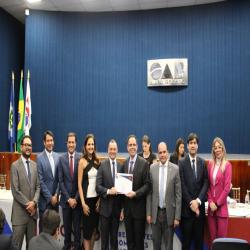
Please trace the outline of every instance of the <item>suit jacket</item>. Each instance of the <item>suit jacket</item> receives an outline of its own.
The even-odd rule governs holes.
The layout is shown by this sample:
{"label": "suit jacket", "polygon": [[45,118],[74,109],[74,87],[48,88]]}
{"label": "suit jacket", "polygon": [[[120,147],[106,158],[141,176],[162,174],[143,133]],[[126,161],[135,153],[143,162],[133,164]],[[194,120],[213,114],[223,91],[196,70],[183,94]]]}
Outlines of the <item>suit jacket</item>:
{"label": "suit jacket", "polygon": [[63,244],[56,239],[54,237],[47,233],[42,232],[42,233],[37,236],[34,237],[30,240],[29,245],[29,250],[59,250],[64,249],[64,248]]}
{"label": "suit jacket", "polygon": [[[40,193],[40,184],[38,176],[37,167],[36,163],[30,159],[31,184],[29,181],[26,169],[21,158],[20,158],[11,165],[10,177],[11,183],[11,189],[13,197],[12,215],[11,217],[12,225],[22,225],[27,223],[30,219],[30,215],[26,209],[27,205],[25,204],[31,201],[35,201],[37,204],[39,199]],[[34,220],[38,218],[37,210],[33,216]]]}
{"label": "suit jacket", "polygon": [[69,163],[69,157],[68,152],[62,155],[59,160],[58,171],[58,176],[61,193],[60,203],[59,203],[62,208],[66,208],[69,207],[68,201],[70,198],[74,198],[77,202],[77,206],[80,206],[80,203],[78,187],[78,165],[80,157],[79,153],[75,151],[73,179],[72,180],[71,175]]}
{"label": "suit jacket", "polygon": [[[146,217],[146,197],[150,189],[149,170],[146,160],[141,157],[138,154],[137,157],[136,161],[134,165],[133,174],[133,181],[132,190],[135,191],[136,195],[133,199],[131,199],[125,196],[125,204],[124,208],[125,212],[125,216],[129,216],[129,212],[131,214],[133,218],[142,219]],[[124,173],[128,173],[128,169],[129,159],[128,157],[123,163],[123,165]]]}
{"label": "suit jacket", "polygon": [[53,152],[54,164],[55,167],[54,176],[53,176],[50,162],[49,161],[48,157],[45,150],[36,157],[36,161],[38,170],[39,181],[40,180],[41,191],[38,205],[40,210],[46,210],[47,206],[50,202],[52,197],[56,194],[59,195],[58,171],[59,157],[58,153]]}
{"label": "suit jacket", "polygon": [[[220,206],[216,211],[215,215],[222,217],[227,217],[229,216],[227,204],[227,198],[228,194],[229,194],[231,181],[232,167],[230,162],[226,162],[225,168],[225,172],[223,174],[221,171],[221,165],[219,168],[216,177],[214,186],[213,177],[214,170],[212,161],[209,161],[208,170],[208,189],[207,193],[208,197],[208,201],[209,203],[213,202],[217,202],[218,206]],[[208,207],[208,213],[211,217],[212,216],[214,215],[211,210],[209,205]],[[215,192],[215,196],[214,198],[214,194]]]}
{"label": "suit jacket", "polygon": [[[109,217],[111,214],[114,204],[114,210],[116,217],[120,217],[121,207],[121,195],[107,195],[107,190],[112,188],[113,187],[114,187],[113,179],[111,171],[110,162],[109,158],[106,160],[102,161],[98,171],[96,182],[96,191],[101,197],[99,212],[102,216]],[[117,168],[117,173],[123,173],[123,166],[120,162],[116,160]]]}
{"label": "suit jacket", "polygon": [[[176,165],[168,161],[167,174],[166,191],[165,195],[166,211],[168,226],[172,226],[174,223],[174,219],[179,220],[180,222],[181,216],[181,205],[182,195],[180,178],[179,171],[179,167]],[[159,203],[159,175],[160,161],[150,166],[150,175],[151,189],[147,197],[147,216],[152,216],[152,221],[155,225],[156,222]]]}
{"label": "suit jacket", "polygon": [[201,203],[199,207],[200,213],[199,219],[205,219],[205,198],[207,193],[208,185],[208,173],[206,164],[205,160],[197,156],[196,155],[197,163],[196,161],[197,168],[196,181],[194,181],[193,172],[190,161],[189,154],[178,161],[180,174],[182,190],[182,216],[186,218],[190,218],[193,213],[190,207],[190,202],[198,198],[200,199]]}
{"label": "suit jacket", "polygon": [[1,235],[0,236],[0,242],[1,250],[19,250],[19,247],[13,243],[13,239],[11,238],[14,236],[7,234],[3,234]]}

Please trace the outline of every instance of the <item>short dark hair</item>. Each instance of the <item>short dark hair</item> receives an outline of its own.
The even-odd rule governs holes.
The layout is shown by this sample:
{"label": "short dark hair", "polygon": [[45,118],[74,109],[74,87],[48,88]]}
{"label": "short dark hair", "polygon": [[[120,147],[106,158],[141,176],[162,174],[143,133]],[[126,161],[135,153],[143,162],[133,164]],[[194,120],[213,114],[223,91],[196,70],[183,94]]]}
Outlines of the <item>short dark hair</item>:
{"label": "short dark hair", "polygon": [[46,209],[43,215],[43,232],[46,233],[50,234],[52,237],[55,234],[57,229],[59,228],[60,224],[60,217],[58,213],[54,210],[50,209]]}
{"label": "short dark hair", "polygon": [[44,134],[44,141],[46,141],[46,136],[49,135],[53,138],[54,141],[54,136],[52,132],[50,131],[46,131]]}
{"label": "short dark hair", "polygon": [[29,138],[31,141],[32,143],[32,137],[28,135],[26,135],[22,138],[21,143],[22,146],[24,139]]}
{"label": "short dark hair", "polygon": [[73,132],[69,132],[71,133],[68,133],[65,143],[67,144],[69,136],[70,137],[75,137],[75,142],[77,142],[77,138],[75,133]]}
{"label": "short dark hair", "polygon": [[136,136],[134,135],[129,135],[127,139],[126,140],[127,145],[130,138],[135,138],[137,145],[138,143],[138,141]]}
{"label": "short dark hair", "polygon": [[4,229],[5,223],[5,215],[2,209],[0,207],[0,236],[2,234]]}
{"label": "short dark hair", "polygon": [[189,144],[189,142],[195,139],[196,139],[198,145],[199,141],[199,139],[197,135],[194,133],[190,133],[187,139],[187,144]]}

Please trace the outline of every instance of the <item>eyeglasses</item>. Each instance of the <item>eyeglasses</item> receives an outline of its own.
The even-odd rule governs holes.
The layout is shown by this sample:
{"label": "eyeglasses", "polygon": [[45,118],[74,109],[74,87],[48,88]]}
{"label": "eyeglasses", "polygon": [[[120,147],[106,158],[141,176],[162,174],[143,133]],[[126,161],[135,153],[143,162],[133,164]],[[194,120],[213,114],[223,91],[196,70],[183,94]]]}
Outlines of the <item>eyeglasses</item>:
{"label": "eyeglasses", "polygon": [[32,148],[32,144],[21,144],[27,148],[29,147]]}
{"label": "eyeglasses", "polygon": [[129,147],[133,147],[132,146],[134,147],[138,145],[136,144],[128,144]]}
{"label": "eyeglasses", "polygon": [[214,151],[219,150],[223,149],[222,148],[221,146],[219,147],[214,147],[213,149]]}

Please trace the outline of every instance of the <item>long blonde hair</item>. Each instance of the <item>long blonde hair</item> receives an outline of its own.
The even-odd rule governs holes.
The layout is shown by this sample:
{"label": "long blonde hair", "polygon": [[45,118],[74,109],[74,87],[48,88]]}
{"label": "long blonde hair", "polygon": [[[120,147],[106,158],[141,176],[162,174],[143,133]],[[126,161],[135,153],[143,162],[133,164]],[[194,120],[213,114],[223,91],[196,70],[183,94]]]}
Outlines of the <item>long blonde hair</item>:
{"label": "long blonde hair", "polygon": [[221,145],[223,153],[221,165],[221,172],[224,173],[225,171],[225,166],[227,161],[226,158],[226,149],[224,143],[221,138],[217,137],[216,137],[213,142],[212,147],[212,154],[213,168],[215,165],[216,161],[216,157],[214,151],[214,147],[216,142],[217,142]]}

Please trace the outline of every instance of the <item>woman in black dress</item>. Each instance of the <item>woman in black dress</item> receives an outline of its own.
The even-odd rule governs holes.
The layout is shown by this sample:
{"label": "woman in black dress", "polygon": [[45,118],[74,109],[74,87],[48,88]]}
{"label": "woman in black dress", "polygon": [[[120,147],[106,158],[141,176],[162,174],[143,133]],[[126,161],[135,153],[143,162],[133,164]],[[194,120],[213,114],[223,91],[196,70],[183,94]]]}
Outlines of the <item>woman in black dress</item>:
{"label": "woman in black dress", "polygon": [[176,147],[175,150],[173,154],[171,154],[169,162],[173,163],[177,165],[179,160],[180,159],[186,155],[185,151],[184,150],[185,145],[183,139],[179,138],[176,143]]}
{"label": "woman in black dress", "polygon": [[150,169],[150,165],[157,162],[157,160],[156,156],[153,152],[151,146],[150,140],[148,136],[146,135],[145,134],[142,140],[142,145],[143,151],[141,153],[137,154],[142,157],[147,161],[149,167]]}
{"label": "woman in black dress", "polygon": [[95,239],[95,235],[98,228],[99,215],[98,210],[99,210],[100,198],[95,190],[97,173],[100,163],[99,157],[96,152],[97,151],[95,139],[93,134],[88,134],[85,139],[82,151],[83,155],[79,161],[78,174],[78,187],[82,205],[83,209],[82,219],[83,223],[83,230],[84,246],[85,250],[93,250],[94,246]]}

